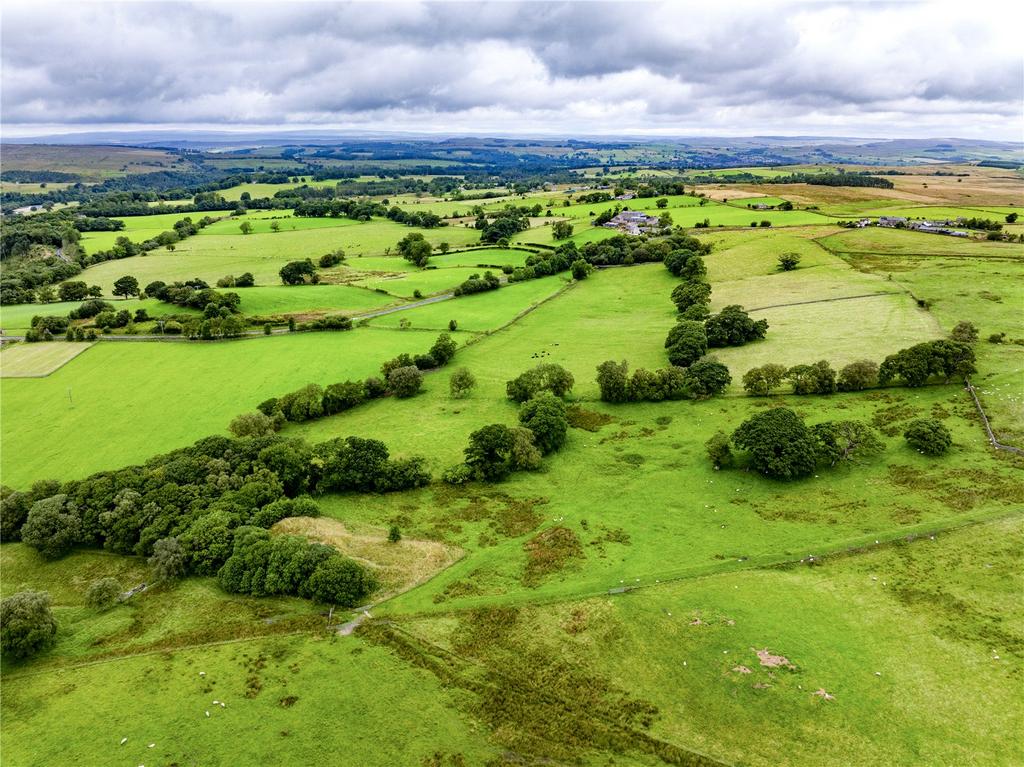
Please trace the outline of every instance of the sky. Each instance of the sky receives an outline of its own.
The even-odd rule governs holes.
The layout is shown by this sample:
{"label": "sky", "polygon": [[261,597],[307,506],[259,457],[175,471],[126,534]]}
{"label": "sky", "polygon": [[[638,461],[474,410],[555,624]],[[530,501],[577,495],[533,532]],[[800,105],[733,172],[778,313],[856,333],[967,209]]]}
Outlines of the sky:
{"label": "sky", "polygon": [[398,131],[445,134],[608,136],[793,135],[1021,140],[1024,129],[1024,61],[1020,39],[1024,3],[714,1],[690,2],[590,2],[298,3],[286,2],[190,3],[26,2],[6,0],[0,13],[0,127],[5,138],[75,131],[164,129]]}

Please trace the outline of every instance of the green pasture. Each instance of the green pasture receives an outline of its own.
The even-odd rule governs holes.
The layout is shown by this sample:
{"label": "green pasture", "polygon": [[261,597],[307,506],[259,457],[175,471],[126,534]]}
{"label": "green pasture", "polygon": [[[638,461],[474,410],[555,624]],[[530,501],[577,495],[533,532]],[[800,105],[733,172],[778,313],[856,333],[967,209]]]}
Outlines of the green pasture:
{"label": "green pasture", "polygon": [[412,329],[447,330],[449,321],[455,319],[459,329],[472,332],[483,332],[495,329],[512,320],[517,314],[550,297],[566,285],[565,278],[556,276],[503,285],[496,291],[470,295],[430,304],[375,318],[368,322],[372,327],[398,328],[403,320],[410,321]]}
{"label": "green pasture", "polygon": [[[224,766],[244,761],[305,759],[315,761],[343,751],[364,764],[414,763],[440,749],[483,759],[489,752],[485,739],[455,708],[456,699],[430,676],[403,664],[395,655],[352,638],[342,642],[319,633],[325,622],[308,601],[284,598],[258,599],[226,595],[213,580],[196,578],[151,589],[104,613],[85,606],[84,596],[89,583],[99,577],[115,577],[127,588],[152,579],[141,559],[94,552],[73,554],[57,562],[47,562],[21,544],[3,545],[4,595],[25,587],[50,591],[60,629],[57,645],[28,669],[5,665],[2,744],[6,760],[24,764],[46,764],[72,758],[84,764],[200,763]],[[317,681],[340,672],[345,684],[324,686]],[[352,743],[350,726],[359,726],[366,743]],[[344,706],[346,728],[336,728],[338,706]],[[396,722],[401,723],[402,735],[384,744]],[[52,721],[62,721],[61,737],[53,737]]]}
{"label": "green pasture", "polygon": [[[1015,647],[1021,636],[1019,549],[1023,541],[1020,519],[999,520],[843,559],[829,560],[815,568],[756,569],[658,584],[619,596],[604,595],[581,601],[525,607],[503,617],[501,631],[467,644],[466,635],[488,617],[413,618],[400,625],[427,647],[452,648],[482,667],[526,674],[529,668],[562,662],[562,673],[600,680],[612,697],[627,692],[631,699],[656,708],[649,735],[731,764],[778,765],[921,764],[1014,765],[1024,756],[1020,743],[1005,736],[1024,725],[1021,701],[1015,692],[1021,657]],[[758,649],[786,659],[793,668],[762,667]],[[557,694],[579,705],[588,693],[566,684]],[[520,727],[544,729],[521,713]]]}
{"label": "green pasture", "polygon": [[321,284],[296,286],[277,285],[240,289],[236,291],[242,299],[240,309],[245,315],[256,315],[319,313],[327,312],[353,315],[373,310],[395,303],[393,298],[373,291],[348,285]]}
{"label": "green pasture", "polygon": [[[199,235],[206,236],[219,236],[226,235],[249,236],[256,234],[275,234],[312,229],[348,227],[357,226],[361,222],[345,217],[294,217],[291,210],[253,210],[245,214],[220,221],[200,230]],[[241,228],[242,222],[248,222],[252,228],[250,235],[243,235]],[[275,222],[280,229],[276,232],[271,228]]]}
{"label": "green pasture", "polygon": [[281,184],[259,183],[245,183],[215,192],[228,201],[240,201],[242,194],[248,192],[252,199],[273,198],[277,192],[296,188],[302,186],[307,186],[315,188],[333,187],[337,184],[338,180],[328,180],[316,181],[307,176],[299,176],[303,180],[299,183],[290,182]]}
{"label": "green pasture", "polygon": [[[214,211],[216,212],[158,214],[138,216],[116,217],[116,219],[125,222],[125,229],[118,231],[82,232],[80,243],[86,253],[90,254],[112,248],[119,237],[126,237],[134,243],[140,243],[153,238],[164,232],[173,230],[174,224],[184,218],[189,217],[196,221],[205,216],[216,217],[228,216],[229,211]],[[230,224],[230,219],[224,223]]]}
{"label": "green pasture", "polygon": [[989,219],[1000,223],[1004,223],[1005,216],[1012,212],[1021,212],[1020,208],[994,206],[960,206],[956,207],[942,206],[898,206],[894,207],[883,207],[878,210],[871,210],[865,211],[864,215],[875,217],[882,215],[904,217],[911,219],[946,220],[955,221],[958,217]]}
{"label": "green pasture", "polygon": [[497,248],[482,248],[441,255],[435,251],[429,262],[430,266],[443,267],[454,267],[458,266],[467,267],[491,268],[507,265],[522,266],[530,255],[528,251]]}
{"label": "green pasture", "polygon": [[[280,284],[279,269],[289,261],[311,258],[315,261],[322,255],[339,248],[344,249],[352,264],[361,254],[383,256],[386,250],[394,250],[398,241],[414,229],[386,220],[358,223],[343,219],[332,219],[339,225],[323,228],[301,228],[249,235],[212,233],[189,238],[177,244],[175,250],[158,249],[140,256],[97,264],[85,270],[80,279],[100,285],[108,296],[115,280],[126,273],[136,276],[142,286],[153,280],[170,282],[198,277],[212,285],[223,276],[252,272],[260,286]],[[422,231],[435,247],[445,240],[453,247],[476,244],[480,234],[474,229],[446,227]]]}
{"label": "green pasture", "polygon": [[[59,476],[69,478],[142,460],[147,456],[183,446],[211,433],[223,433],[233,416],[253,409],[260,402],[312,382],[326,384],[349,378],[364,378],[376,372],[381,362],[402,352],[422,353],[434,338],[369,328],[346,332],[292,334],[216,343],[174,342],[155,343],[103,342],[44,379],[6,380],[3,386],[0,431],[5,449],[0,460],[4,483],[19,488],[41,477]],[[103,435],[102,450],[96,448],[95,435]],[[114,383],[145,380],[145,386]]]}

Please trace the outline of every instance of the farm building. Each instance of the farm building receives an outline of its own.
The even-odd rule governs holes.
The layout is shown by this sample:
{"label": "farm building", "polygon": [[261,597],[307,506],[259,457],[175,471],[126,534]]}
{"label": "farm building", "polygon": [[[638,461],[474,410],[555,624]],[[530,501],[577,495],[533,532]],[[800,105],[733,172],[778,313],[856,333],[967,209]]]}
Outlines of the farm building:
{"label": "farm building", "polygon": [[636,235],[644,232],[655,231],[658,227],[658,218],[639,211],[623,210],[603,225],[604,227],[618,229],[630,234]]}
{"label": "farm building", "polygon": [[889,227],[899,227],[906,226],[908,219],[904,217],[886,216],[880,216],[878,222],[878,226]]}

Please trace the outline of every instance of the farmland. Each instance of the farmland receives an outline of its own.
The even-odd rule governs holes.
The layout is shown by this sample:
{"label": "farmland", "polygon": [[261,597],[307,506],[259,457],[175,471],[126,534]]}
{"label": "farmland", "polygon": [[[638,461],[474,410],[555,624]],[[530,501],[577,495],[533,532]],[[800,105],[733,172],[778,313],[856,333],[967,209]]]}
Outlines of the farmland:
{"label": "farmland", "polygon": [[[711,184],[676,193],[588,204],[551,185],[501,199],[466,201],[394,193],[388,203],[450,217],[479,205],[494,218],[508,203],[551,210],[499,244],[483,244],[473,216],[428,229],[381,218],[295,217],[291,210],[255,209],[225,218],[167,248],[85,267],[78,279],[99,287],[115,309],[200,318],[201,313],[152,298],[109,299],[116,279],[131,274],[141,284],[253,274],[256,286],[235,289],[244,339],[124,338],[122,328],[92,343],[15,343],[0,350],[0,467],[5,485],[21,491],[46,478],[68,481],[147,462],[227,430],[234,418],[299,387],[368,379],[399,354],[422,355],[445,332],[457,349],[448,365],[426,361],[416,396],[377,396],[341,412],[278,423],[282,444],[317,444],[352,436],[382,440],[396,459],[420,455],[429,483],[392,492],[317,491],[318,517],[284,517],[268,533],[323,543],[379,576],[367,615],[293,596],[229,593],[214,573],[160,580],[148,559],[83,544],[52,560],[19,541],[0,546],[3,597],[29,588],[49,591],[58,628],[54,644],[33,659],[5,661],[2,746],[11,763],[220,764],[344,760],[360,764],[626,764],[775,765],[918,764],[1013,765],[1021,762],[1022,701],[1021,457],[992,448],[960,379],[798,396],[783,382],[768,396],[748,396],[742,376],[756,366],[881,361],[903,348],[948,337],[961,320],[974,323],[978,394],[1000,440],[1024,448],[1024,263],[1020,244],[837,225],[840,215],[1003,216],[1013,210],[997,179],[986,199],[918,199],[935,191],[930,187],[909,191],[768,184]],[[592,220],[615,205],[671,216],[674,227],[711,248],[704,258],[712,314],[737,304],[769,324],[763,339],[710,351],[732,378],[716,397],[604,402],[595,369],[608,359],[652,371],[668,366],[664,339],[679,317],[670,296],[681,281],[658,261],[539,276],[471,295],[446,296],[473,274],[527,265],[572,242],[577,248],[621,234]],[[476,431],[491,424],[517,425],[520,408],[507,396],[507,382],[541,362],[562,366],[575,380],[565,399],[573,414],[564,444],[533,471],[517,471],[500,481],[443,482]],[[879,442],[878,454],[816,467],[789,481],[762,476],[742,453],[733,467],[710,462],[706,442],[778,407],[790,408],[810,426],[848,420],[869,425]],[[172,227],[181,215],[124,216],[126,231],[85,233],[86,253],[124,236],[140,242]],[[919,418],[936,419],[951,435],[949,451],[933,458],[908,445],[903,430]],[[4,333],[24,336],[36,315],[66,316],[79,302],[3,306]],[[86,593],[101,576],[150,587],[107,610],[91,606]],[[304,284],[282,285],[281,266],[341,249],[346,257]],[[285,323],[341,315],[357,319],[350,331],[288,332]],[[398,242],[413,232],[434,246],[424,269],[399,256]],[[255,181],[220,191],[232,203],[295,186]],[[214,165],[285,167],[269,147],[266,156],[209,158]],[[665,156],[671,145],[616,150],[622,163]],[[236,482],[214,458],[202,477],[207,486]],[[459,368],[470,370],[476,385],[463,397],[449,387]],[[980,188],[989,172],[969,166],[966,187]],[[572,236],[556,241],[551,223],[572,222]],[[799,257],[791,272],[779,268],[788,253]],[[754,210],[788,201],[796,210]],[[182,471],[185,458],[158,471]]]}

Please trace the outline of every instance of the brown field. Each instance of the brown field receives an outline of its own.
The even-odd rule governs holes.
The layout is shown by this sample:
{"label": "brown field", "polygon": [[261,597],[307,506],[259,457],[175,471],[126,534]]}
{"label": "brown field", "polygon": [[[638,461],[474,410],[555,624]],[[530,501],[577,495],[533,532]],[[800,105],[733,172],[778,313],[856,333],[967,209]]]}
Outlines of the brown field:
{"label": "brown field", "polygon": [[6,171],[23,170],[27,171],[45,170],[79,174],[83,181],[101,181],[108,178],[132,174],[147,173],[182,167],[184,163],[177,163],[177,156],[159,149],[107,146],[83,146],[3,143],[2,147],[3,165]]}

